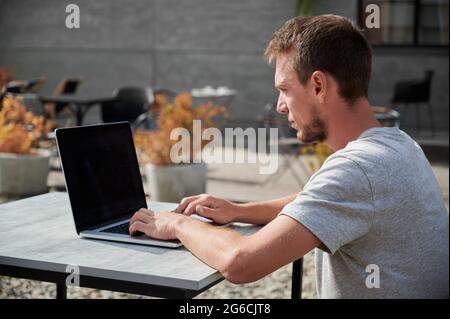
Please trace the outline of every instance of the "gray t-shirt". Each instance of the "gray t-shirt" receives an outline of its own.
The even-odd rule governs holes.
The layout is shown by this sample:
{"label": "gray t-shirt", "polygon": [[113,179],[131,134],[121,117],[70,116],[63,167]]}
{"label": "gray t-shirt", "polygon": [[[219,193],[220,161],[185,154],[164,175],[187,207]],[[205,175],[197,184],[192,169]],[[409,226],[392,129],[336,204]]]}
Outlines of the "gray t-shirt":
{"label": "gray t-shirt", "polygon": [[408,135],[397,128],[373,128],[364,132],[360,137],[329,157],[319,171],[314,174],[293,202],[285,206],[280,214],[285,214],[301,223],[320,239],[321,244],[315,252],[317,291],[319,298],[449,298],[449,216],[440,190],[429,163],[420,147]]}

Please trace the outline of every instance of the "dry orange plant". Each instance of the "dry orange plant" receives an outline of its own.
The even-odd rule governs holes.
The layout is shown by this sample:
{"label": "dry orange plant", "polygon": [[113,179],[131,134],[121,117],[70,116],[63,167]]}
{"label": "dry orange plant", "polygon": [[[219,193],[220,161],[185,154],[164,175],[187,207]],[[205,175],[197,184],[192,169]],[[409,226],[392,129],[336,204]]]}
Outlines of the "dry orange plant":
{"label": "dry orange plant", "polygon": [[42,116],[36,116],[31,112],[27,112],[22,102],[20,97],[6,96],[3,99],[0,105],[0,153],[31,154],[35,154],[40,140],[46,137],[49,131],[53,129],[54,124],[50,121],[48,121]]}
{"label": "dry orange plant", "polygon": [[[193,120],[201,120],[202,131],[210,127],[215,127],[214,119],[221,115],[227,118],[228,114],[224,107],[216,105],[211,102],[194,107],[192,104],[192,96],[188,93],[181,93],[174,98],[173,102],[169,102],[165,96],[161,94],[155,95],[155,103],[151,110],[157,114],[157,129],[153,131],[146,131],[140,130],[134,133],[134,139],[139,158],[141,162],[148,163],[155,165],[171,165],[170,153],[171,147],[179,141],[169,139],[173,129],[178,128],[184,128],[188,130],[192,139],[193,133]],[[207,141],[202,141],[201,148],[209,142]],[[191,157],[193,153],[191,149]],[[193,143],[191,142],[191,148]]]}

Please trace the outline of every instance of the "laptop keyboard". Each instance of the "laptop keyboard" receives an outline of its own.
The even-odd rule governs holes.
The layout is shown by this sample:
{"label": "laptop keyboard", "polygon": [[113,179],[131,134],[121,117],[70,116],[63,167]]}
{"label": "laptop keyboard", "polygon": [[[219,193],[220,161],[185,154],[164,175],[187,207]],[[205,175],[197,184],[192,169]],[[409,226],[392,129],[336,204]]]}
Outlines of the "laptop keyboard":
{"label": "laptop keyboard", "polygon": [[129,235],[129,222],[121,224],[102,230],[101,232],[106,232],[110,233],[123,234]]}

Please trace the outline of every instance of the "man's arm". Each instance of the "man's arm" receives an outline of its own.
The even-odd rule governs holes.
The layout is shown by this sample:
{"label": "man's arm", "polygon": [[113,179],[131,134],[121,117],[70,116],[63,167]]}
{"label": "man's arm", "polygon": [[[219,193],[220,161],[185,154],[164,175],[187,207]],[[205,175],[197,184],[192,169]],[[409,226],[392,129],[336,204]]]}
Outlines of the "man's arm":
{"label": "man's arm", "polygon": [[204,217],[212,219],[217,223],[224,224],[231,222],[243,222],[253,224],[258,224],[262,225],[268,223],[274,219],[282,209],[286,205],[294,200],[297,195],[296,194],[285,197],[279,199],[261,202],[255,202],[244,204],[238,204],[230,202],[230,201],[205,194],[184,198],[176,210],[177,213],[182,213],[185,215],[189,215],[196,213]]}
{"label": "man's arm", "polygon": [[240,222],[254,224],[264,225],[276,218],[283,208],[285,206],[291,202],[296,198],[297,194],[293,194],[285,197],[273,200],[260,202],[254,202],[243,204],[238,204],[241,209],[237,210],[235,221]]}
{"label": "man's arm", "polygon": [[301,257],[320,244],[319,239],[315,236],[304,226],[288,216],[280,215],[253,235],[244,236],[229,228],[217,227],[184,215],[171,213],[159,213],[155,214],[142,208],[138,213],[135,214],[130,222],[130,233],[141,231],[152,237],[162,239],[179,239],[184,245],[188,249],[202,261],[221,272],[226,279],[234,283],[243,283],[255,281],[274,271],[284,265]]}

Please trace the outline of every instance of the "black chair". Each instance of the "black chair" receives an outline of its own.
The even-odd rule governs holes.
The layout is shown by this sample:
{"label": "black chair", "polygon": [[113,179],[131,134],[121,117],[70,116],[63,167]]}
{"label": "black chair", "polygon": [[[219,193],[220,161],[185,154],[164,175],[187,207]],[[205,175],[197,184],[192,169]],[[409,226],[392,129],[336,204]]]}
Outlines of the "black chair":
{"label": "black chair", "polygon": [[24,80],[15,80],[7,83],[2,87],[0,87],[0,111],[2,107],[2,102],[5,96],[10,95],[14,96],[19,95],[25,92],[25,88],[26,88],[28,82]]}
{"label": "black chair", "polygon": [[113,93],[116,98],[115,101],[104,103],[101,106],[102,122],[107,123],[122,121],[127,121],[131,124],[133,129],[143,127],[146,129],[154,129],[154,121],[152,116],[148,111],[149,106],[154,102],[153,90],[151,88],[129,87],[124,87],[117,90]]}
{"label": "black chair", "polygon": [[[64,95],[75,94],[81,83],[81,80],[77,78],[64,78],[58,85],[53,93],[53,95]],[[66,103],[55,103],[55,112],[56,114],[60,113],[63,109],[67,107],[69,105]]]}
{"label": "black chair", "polygon": [[419,133],[421,128],[420,121],[421,116],[420,113],[420,106],[425,104],[428,108],[428,111],[432,135],[434,136],[435,132],[435,127],[432,106],[430,102],[431,94],[431,85],[434,72],[433,70],[427,70],[424,77],[418,80],[402,81],[395,84],[393,97],[391,101],[393,105],[403,104],[405,106],[402,114],[403,120],[406,116],[407,110],[409,104],[414,104],[416,108],[416,129]]}
{"label": "black chair", "polygon": [[[52,120],[61,122],[63,126],[70,126],[75,124],[75,115],[73,111],[69,106],[71,104],[65,103],[51,103],[49,102],[44,104],[45,115]],[[81,83],[81,80],[77,78],[63,78],[58,84],[51,95],[55,96],[75,94],[78,88]]]}
{"label": "black chair", "polygon": [[0,102],[6,94],[11,94],[15,95],[20,94],[37,93],[41,89],[45,82],[45,77],[40,77],[40,78],[29,80],[17,80],[8,82],[4,86],[0,88]]}
{"label": "black chair", "polygon": [[5,86],[5,91],[6,93],[17,94],[25,93],[28,83],[28,81],[22,80],[13,80],[15,81],[8,82]]}

